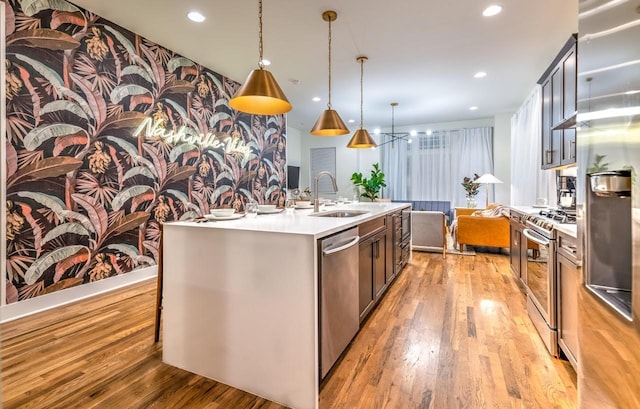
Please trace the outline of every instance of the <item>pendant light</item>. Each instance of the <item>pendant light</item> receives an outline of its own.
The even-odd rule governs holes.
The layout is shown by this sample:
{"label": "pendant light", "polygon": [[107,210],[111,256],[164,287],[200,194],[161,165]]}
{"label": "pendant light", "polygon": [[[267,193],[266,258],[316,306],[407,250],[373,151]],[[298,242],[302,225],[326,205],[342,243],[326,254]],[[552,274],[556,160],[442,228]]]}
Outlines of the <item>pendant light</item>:
{"label": "pendant light", "polygon": [[328,100],[327,107],[316,122],[310,133],[315,136],[335,136],[344,135],[350,132],[339,115],[331,106],[331,38],[331,23],[337,19],[337,13],[334,11],[325,11],[322,15],[323,20],[329,22],[328,51]]}
{"label": "pendant light", "polygon": [[285,95],[273,76],[269,71],[264,69],[263,57],[262,18],[262,0],[259,0],[259,53],[258,68],[252,71],[245,82],[238,90],[233,98],[229,100],[229,104],[233,109],[250,114],[265,115],[271,115],[282,114],[290,111],[292,107]]}
{"label": "pendant light", "polygon": [[363,128],[363,63],[369,59],[365,56],[359,56],[356,60],[360,63],[361,67],[360,74],[361,74],[360,83],[360,129],[357,130],[347,145],[348,148],[375,148],[377,145],[375,141],[369,134],[367,130]]}

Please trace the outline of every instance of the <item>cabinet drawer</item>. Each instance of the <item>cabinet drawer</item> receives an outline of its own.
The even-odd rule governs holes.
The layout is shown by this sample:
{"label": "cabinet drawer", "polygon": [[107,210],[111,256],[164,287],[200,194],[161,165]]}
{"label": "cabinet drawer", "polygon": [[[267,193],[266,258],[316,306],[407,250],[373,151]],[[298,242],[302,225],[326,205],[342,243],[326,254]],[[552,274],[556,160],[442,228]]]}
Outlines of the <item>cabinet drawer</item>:
{"label": "cabinet drawer", "polygon": [[361,238],[365,238],[370,235],[375,233],[382,229],[384,229],[386,225],[385,222],[385,217],[379,217],[379,218],[361,223],[358,228],[359,228],[359,234]]}
{"label": "cabinet drawer", "polygon": [[557,231],[557,253],[563,255],[575,264],[579,264],[580,260],[577,251],[577,239],[565,233]]}

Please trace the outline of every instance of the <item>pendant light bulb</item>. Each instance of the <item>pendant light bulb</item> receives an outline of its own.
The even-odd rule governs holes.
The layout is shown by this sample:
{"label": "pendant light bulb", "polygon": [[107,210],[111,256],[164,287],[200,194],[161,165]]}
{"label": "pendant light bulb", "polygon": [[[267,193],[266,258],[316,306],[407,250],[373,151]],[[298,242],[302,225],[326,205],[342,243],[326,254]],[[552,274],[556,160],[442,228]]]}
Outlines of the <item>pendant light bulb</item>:
{"label": "pendant light bulb", "polygon": [[229,102],[229,106],[234,109],[246,113],[260,115],[272,115],[283,114],[290,111],[292,107],[284,93],[273,76],[269,71],[264,69],[263,56],[262,13],[262,0],[259,0],[259,50],[258,69],[253,70],[247,78],[245,82],[238,90],[233,98]]}
{"label": "pendant light bulb", "polygon": [[310,132],[313,136],[338,136],[348,134],[349,131],[345,124],[337,112],[338,111],[333,110],[331,104],[331,58],[331,23],[337,19],[337,13],[334,11],[325,11],[322,15],[323,20],[329,22],[328,51],[328,99],[327,108],[321,115]]}
{"label": "pendant light bulb", "polygon": [[369,59],[365,56],[360,56],[356,59],[360,64],[360,124],[360,128],[356,131],[347,145],[348,148],[374,148],[378,146],[365,128],[364,130],[363,123],[363,68],[364,62]]}

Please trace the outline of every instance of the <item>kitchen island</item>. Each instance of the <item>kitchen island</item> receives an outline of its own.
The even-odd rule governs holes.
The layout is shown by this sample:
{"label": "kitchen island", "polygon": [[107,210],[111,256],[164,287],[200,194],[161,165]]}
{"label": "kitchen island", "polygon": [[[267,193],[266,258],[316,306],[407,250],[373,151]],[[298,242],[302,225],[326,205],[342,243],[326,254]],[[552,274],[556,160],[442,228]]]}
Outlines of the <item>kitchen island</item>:
{"label": "kitchen island", "polygon": [[282,213],[234,220],[203,223],[185,222],[168,223],[164,226],[163,345],[163,362],[297,409],[317,408],[319,388],[319,362],[318,263],[319,259],[318,240],[407,207],[407,203],[363,203],[355,205],[341,205],[338,210],[356,210],[368,212],[354,217],[340,218],[310,216],[311,210],[295,210],[294,214]]}

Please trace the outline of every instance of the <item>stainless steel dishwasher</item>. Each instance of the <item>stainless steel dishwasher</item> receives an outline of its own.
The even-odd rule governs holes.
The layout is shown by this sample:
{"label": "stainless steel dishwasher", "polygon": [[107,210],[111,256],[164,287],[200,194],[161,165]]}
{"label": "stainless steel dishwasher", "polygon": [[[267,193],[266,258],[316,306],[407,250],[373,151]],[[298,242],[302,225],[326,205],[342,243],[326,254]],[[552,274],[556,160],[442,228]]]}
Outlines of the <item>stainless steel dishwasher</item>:
{"label": "stainless steel dishwasher", "polygon": [[320,347],[321,355],[320,364],[321,380],[325,377],[359,329],[359,292],[358,275],[359,271],[358,228],[353,228],[321,240],[319,244],[319,249],[321,253],[320,264],[320,309]]}

